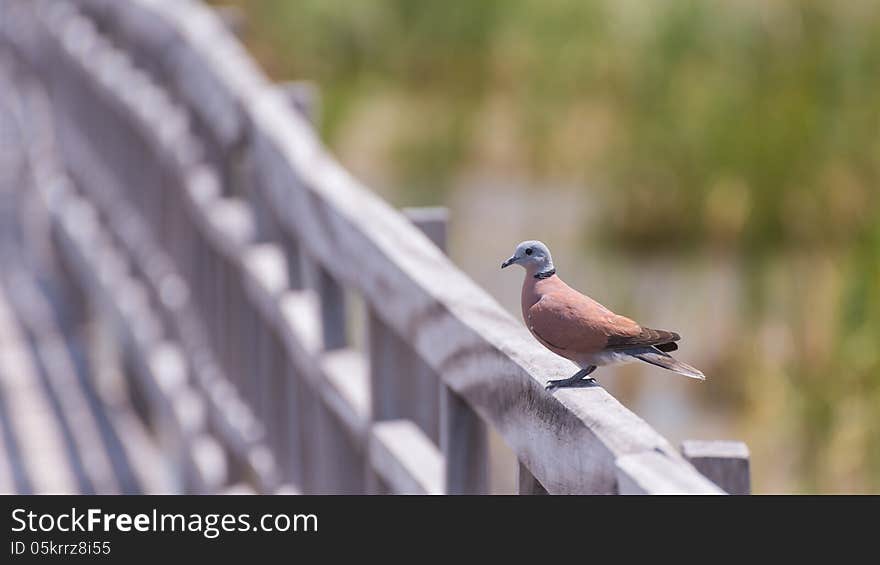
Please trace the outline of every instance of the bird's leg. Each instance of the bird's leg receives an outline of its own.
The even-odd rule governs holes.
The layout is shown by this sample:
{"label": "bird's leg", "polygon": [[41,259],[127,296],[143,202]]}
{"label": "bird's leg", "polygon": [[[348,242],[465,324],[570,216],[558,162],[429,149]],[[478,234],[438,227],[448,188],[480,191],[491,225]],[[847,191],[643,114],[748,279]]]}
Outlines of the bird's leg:
{"label": "bird's leg", "polygon": [[545,388],[549,390],[556,388],[563,388],[573,386],[583,381],[588,382],[592,381],[595,382],[595,379],[591,378],[587,379],[587,377],[598,367],[594,366],[590,366],[582,369],[569,378],[549,381]]}

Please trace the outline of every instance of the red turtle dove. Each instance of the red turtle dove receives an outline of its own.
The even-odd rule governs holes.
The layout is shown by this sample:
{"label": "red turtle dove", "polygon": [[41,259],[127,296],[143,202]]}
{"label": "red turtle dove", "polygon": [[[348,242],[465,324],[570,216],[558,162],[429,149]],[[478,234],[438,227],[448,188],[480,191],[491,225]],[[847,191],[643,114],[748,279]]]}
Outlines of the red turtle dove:
{"label": "red turtle dove", "polygon": [[549,381],[547,388],[580,386],[594,380],[588,376],[599,366],[641,361],[696,379],[705,380],[704,375],[699,370],[675,359],[668,352],[676,350],[680,336],[674,332],[643,327],[631,319],[616,314],[597,302],[570,287],[558,277],[548,247],[540,241],[525,241],[518,245],[514,255],[501,264],[502,268],[515,264],[522,266],[526,272],[522,289],[522,314],[527,327],[534,337],[549,350],[576,363],[582,369],[570,378]]}

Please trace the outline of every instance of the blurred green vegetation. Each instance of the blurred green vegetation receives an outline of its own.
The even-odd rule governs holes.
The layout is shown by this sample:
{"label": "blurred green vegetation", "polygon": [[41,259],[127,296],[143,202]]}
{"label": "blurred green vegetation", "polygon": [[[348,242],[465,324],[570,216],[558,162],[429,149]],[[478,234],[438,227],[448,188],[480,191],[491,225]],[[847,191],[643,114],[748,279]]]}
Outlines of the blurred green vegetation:
{"label": "blurred green vegetation", "polygon": [[[563,184],[590,187],[590,197],[601,202],[605,247],[618,253],[655,254],[721,253],[738,257],[749,288],[744,325],[716,370],[724,375],[751,375],[726,392],[757,427],[784,428],[796,460],[793,490],[880,490],[880,160],[880,2],[815,0],[722,1],[554,0],[238,0],[248,16],[247,43],[272,76],[318,81],[324,97],[322,132],[331,146],[345,143],[346,133],[383,99],[394,109],[379,123],[368,127],[367,144],[383,147],[384,168],[401,192],[401,204],[435,203],[463,173],[476,170],[519,175],[536,187]],[[768,318],[781,319],[793,348],[780,365],[762,358],[762,329]]]}

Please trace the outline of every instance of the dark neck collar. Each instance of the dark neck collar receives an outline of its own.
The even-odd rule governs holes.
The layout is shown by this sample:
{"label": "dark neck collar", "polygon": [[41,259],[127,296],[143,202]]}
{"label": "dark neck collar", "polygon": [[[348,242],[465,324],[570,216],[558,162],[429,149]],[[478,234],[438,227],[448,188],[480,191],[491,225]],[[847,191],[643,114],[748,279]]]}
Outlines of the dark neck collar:
{"label": "dark neck collar", "polygon": [[556,274],[556,270],[557,269],[553,268],[548,271],[543,272],[534,274],[534,278],[535,278],[540,280],[548,278]]}

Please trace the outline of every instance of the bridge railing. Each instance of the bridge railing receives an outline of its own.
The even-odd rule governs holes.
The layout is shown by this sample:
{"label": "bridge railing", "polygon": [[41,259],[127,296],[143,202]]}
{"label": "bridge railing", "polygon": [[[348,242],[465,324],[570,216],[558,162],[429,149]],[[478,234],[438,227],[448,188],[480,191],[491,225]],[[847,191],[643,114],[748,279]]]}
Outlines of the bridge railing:
{"label": "bridge railing", "polygon": [[[74,187],[62,197],[45,197],[59,232],[59,253],[74,261],[72,284],[88,285],[123,313],[127,297],[93,281],[103,260],[71,210],[86,210],[120,254],[119,280],[137,282],[142,292],[117,323],[134,325],[118,347],[143,355],[143,335],[172,348],[184,389],[199,392],[209,424],[230,458],[230,473],[262,491],[409,493],[481,493],[489,491],[487,426],[497,431],[518,458],[521,493],[721,492],[664,438],[600,387],[545,392],[544,383],[576,369],[536,344],[524,328],[445,257],[442,212],[398,212],[351,177],[325,149],[302,109],[302,92],[268,82],[214,12],[191,0],[2,1],[3,7],[31,25],[0,30],[50,91],[60,156]],[[732,467],[709,446],[695,461],[707,469]],[[161,365],[149,375],[163,383]],[[351,314],[357,304],[363,304],[361,316]]]}

